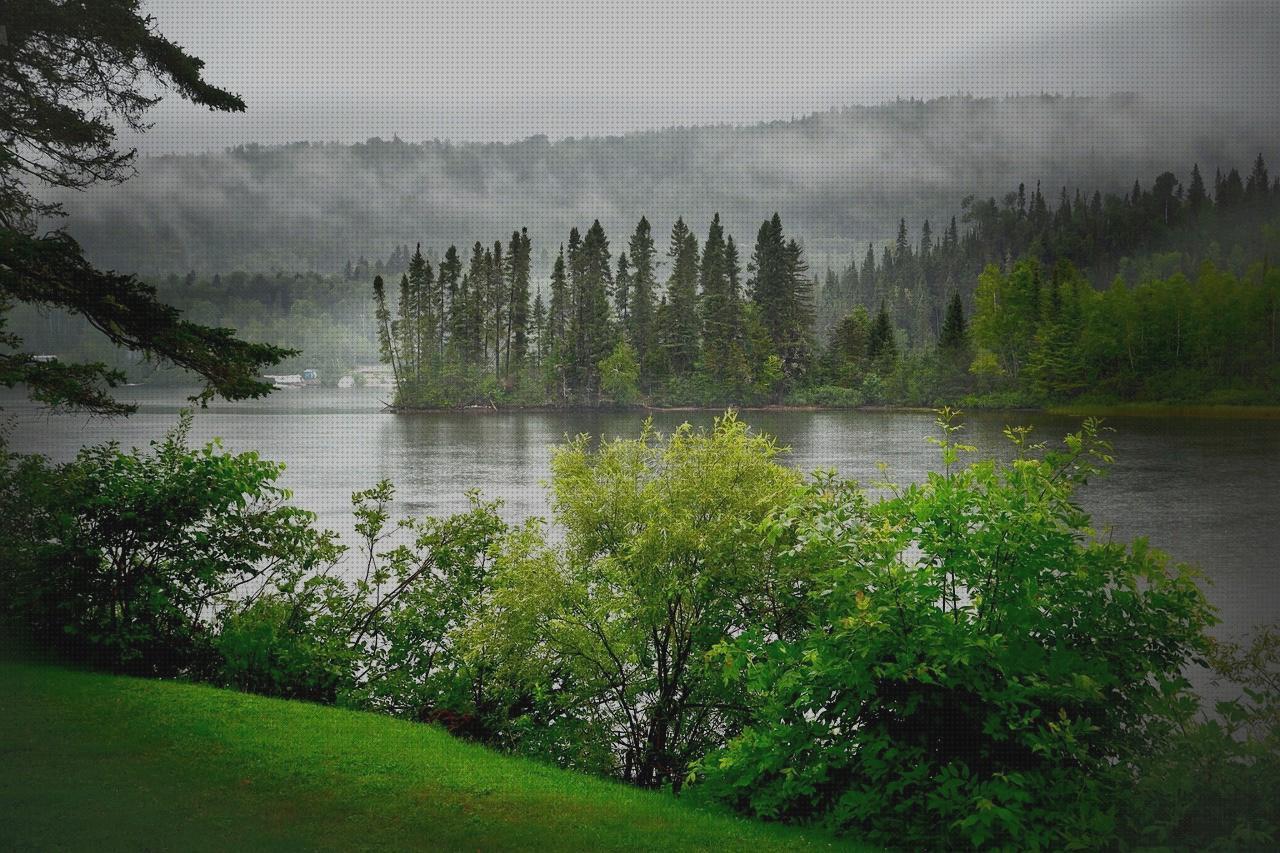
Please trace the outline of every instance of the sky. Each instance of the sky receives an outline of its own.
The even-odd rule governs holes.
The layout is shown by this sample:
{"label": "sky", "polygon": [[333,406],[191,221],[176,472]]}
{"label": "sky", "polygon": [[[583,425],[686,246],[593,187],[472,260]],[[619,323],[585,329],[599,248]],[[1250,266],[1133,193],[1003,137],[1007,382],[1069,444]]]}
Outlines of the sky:
{"label": "sky", "polygon": [[846,105],[964,93],[978,95],[1134,92],[1190,104],[1207,101],[1245,110],[1274,110],[1280,77],[1280,4],[1266,0],[1193,2],[1142,0],[1001,0],[983,3],[924,0],[833,2],[674,0],[549,0],[369,0],[355,3],[324,0],[145,0],[162,33],[205,60],[207,80],[243,95],[249,110],[239,115],[211,114],[170,96],[149,114],[154,126],[144,137],[123,137],[146,153],[193,152],[252,142],[274,144],[303,140],[354,142],[374,137],[465,142],[511,141],[542,133],[552,138],[618,134],[674,126],[783,120]]}

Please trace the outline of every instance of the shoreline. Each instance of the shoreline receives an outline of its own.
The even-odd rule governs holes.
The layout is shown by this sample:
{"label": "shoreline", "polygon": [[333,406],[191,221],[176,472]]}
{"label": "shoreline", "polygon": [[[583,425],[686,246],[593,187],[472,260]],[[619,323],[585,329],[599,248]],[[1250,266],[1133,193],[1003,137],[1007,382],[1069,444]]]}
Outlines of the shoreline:
{"label": "shoreline", "polygon": [[[733,404],[672,406],[496,405],[480,405],[449,407],[420,407],[387,405],[382,408],[385,413],[401,415],[462,414],[535,414],[550,413],[573,414],[606,413],[722,413],[726,411],[778,413],[801,412],[817,413],[838,412],[931,414],[937,409],[921,406],[887,405],[836,406],[771,404],[742,406]],[[1280,420],[1280,405],[1119,403],[1115,404],[1059,404],[1042,407],[991,407],[959,408],[965,414],[998,413],[1034,414],[1075,417],[1212,419],[1229,420]]]}

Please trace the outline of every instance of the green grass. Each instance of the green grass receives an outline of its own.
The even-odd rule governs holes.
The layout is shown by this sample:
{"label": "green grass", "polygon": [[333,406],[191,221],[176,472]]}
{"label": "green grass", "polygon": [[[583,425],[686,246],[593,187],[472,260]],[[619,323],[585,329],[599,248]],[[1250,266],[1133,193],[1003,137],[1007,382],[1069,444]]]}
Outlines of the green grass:
{"label": "green grass", "polygon": [[825,835],[745,820],[654,792],[647,792],[505,756],[455,739],[437,729],[372,714],[259,697],[192,684],[124,678],[27,663],[0,661],[0,848],[7,850],[284,850],[288,849],[377,850],[808,850],[849,848]]}

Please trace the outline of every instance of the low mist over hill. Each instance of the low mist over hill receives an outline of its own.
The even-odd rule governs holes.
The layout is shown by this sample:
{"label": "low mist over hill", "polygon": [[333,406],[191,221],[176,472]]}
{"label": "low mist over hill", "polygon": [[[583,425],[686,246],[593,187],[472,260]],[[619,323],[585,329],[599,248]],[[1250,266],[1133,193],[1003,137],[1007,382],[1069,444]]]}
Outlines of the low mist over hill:
{"label": "low mist over hill", "polygon": [[503,238],[522,225],[530,229],[536,259],[565,239],[569,229],[599,219],[615,240],[646,214],[661,234],[679,214],[701,228],[719,211],[728,231],[748,240],[764,217],[776,210],[817,260],[890,238],[901,215],[911,222],[954,215],[967,195],[1002,194],[1020,181],[1043,184],[1047,195],[1064,185],[1089,191],[1127,187],[1134,177],[1172,170],[1185,183],[1194,162],[1210,177],[1216,168],[1244,167],[1276,138],[1280,116],[1261,105],[1253,116],[1132,96],[1093,97],[1031,96],[1001,99],[947,98],[856,107],[757,125],[677,128],[615,136],[552,141],[540,136],[509,144],[458,144],[374,139],[355,145],[301,143],[274,147],[248,146],[210,153],[142,158],[134,180],[68,199],[69,229],[100,265],[135,272],[338,269],[356,256],[386,257],[395,245],[420,242],[434,250]]}

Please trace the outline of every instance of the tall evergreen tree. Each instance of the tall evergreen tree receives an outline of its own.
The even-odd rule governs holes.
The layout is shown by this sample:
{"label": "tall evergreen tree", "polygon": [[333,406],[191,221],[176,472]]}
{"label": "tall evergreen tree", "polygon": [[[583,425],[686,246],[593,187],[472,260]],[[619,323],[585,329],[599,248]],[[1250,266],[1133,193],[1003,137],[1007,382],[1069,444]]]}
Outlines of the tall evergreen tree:
{"label": "tall evergreen tree", "polygon": [[506,343],[506,360],[504,373],[510,379],[513,368],[518,374],[527,359],[529,334],[531,246],[527,228],[512,234],[507,256],[509,285]]}
{"label": "tall evergreen tree", "polygon": [[487,278],[487,294],[486,307],[487,317],[486,348],[492,343],[492,357],[495,379],[502,380],[503,343],[506,337],[509,288],[507,278],[507,271],[501,241],[495,241],[491,250],[485,254],[488,263]]}
{"label": "tall evergreen tree", "polygon": [[547,320],[547,314],[541,290],[535,294],[531,316],[530,328],[532,335],[535,364],[539,366],[543,364],[546,354]]}
{"label": "tall evergreen tree", "polygon": [[668,255],[672,260],[672,271],[668,280],[666,296],[670,311],[671,328],[667,329],[667,357],[672,370],[675,374],[687,374],[694,369],[699,354],[700,318],[698,307],[698,285],[699,263],[697,239],[681,217],[673,227]]}
{"label": "tall evergreen tree", "polygon": [[948,351],[959,351],[967,347],[967,330],[962,300],[959,291],[953,291],[952,296],[948,304],[939,340],[939,346]]}
{"label": "tall evergreen tree", "polygon": [[1191,181],[1187,196],[1188,205],[1193,214],[1198,214],[1205,204],[1207,197],[1205,185],[1197,164],[1194,164],[1192,172]]}
{"label": "tall evergreen tree", "polygon": [[430,264],[424,256],[419,243],[407,266],[408,287],[412,297],[412,327],[411,332],[413,356],[412,361],[412,371],[415,379],[420,378],[423,372],[428,369],[432,361],[431,355],[438,334],[435,295],[435,278]]}
{"label": "tall evergreen tree", "polygon": [[402,274],[399,287],[399,297],[397,317],[392,326],[398,351],[402,377],[405,381],[416,380],[420,373],[416,349],[417,333],[418,296],[407,274]]}
{"label": "tall evergreen tree", "polygon": [[787,273],[785,259],[785,244],[780,217],[776,212],[771,219],[763,222],[758,231],[756,242],[749,268],[752,278],[750,283],[752,300],[758,307],[760,316],[776,348],[783,337],[787,297]]}
{"label": "tall evergreen tree", "polygon": [[631,274],[629,260],[625,251],[619,254],[614,281],[614,306],[618,322],[623,330],[629,333],[630,329],[629,324],[631,289]]}
{"label": "tall evergreen tree", "polygon": [[643,216],[637,225],[628,245],[631,267],[629,307],[627,322],[628,336],[636,352],[641,373],[640,378],[642,387],[647,387],[653,372],[655,304],[656,288],[655,249],[649,222]]}
{"label": "tall evergreen tree", "polygon": [[568,361],[571,350],[568,341],[568,333],[572,308],[572,302],[565,255],[565,247],[562,245],[553,267],[550,282],[550,303],[547,320],[547,333],[545,341],[540,341],[540,347],[543,358],[551,364],[561,400],[568,396]]}
{"label": "tall evergreen tree", "polygon": [[894,330],[885,303],[882,302],[872,325],[868,341],[867,355],[869,359],[882,367],[892,363],[896,357],[896,344]]}
{"label": "tall evergreen tree", "polygon": [[373,283],[375,306],[375,322],[381,362],[392,367],[394,381],[398,391],[401,386],[401,381],[394,334],[393,335],[391,315],[387,302],[384,282],[382,276],[376,276]]}
{"label": "tall evergreen tree", "polygon": [[462,265],[456,246],[451,245],[446,252],[439,269],[437,280],[437,294],[440,325],[438,336],[438,349],[442,356],[447,355],[446,338],[458,334],[457,308],[459,301],[459,288]]}
{"label": "tall evergreen tree", "polygon": [[1245,187],[1245,195],[1250,201],[1257,202],[1263,201],[1269,193],[1270,186],[1269,175],[1261,153],[1259,153],[1255,160],[1253,168]]}
{"label": "tall evergreen tree", "polygon": [[703,250],[700,273],[701,293],[703,359],[704,368],[710,376],[721,382],[738,382],[743,372],[743,366],[740,362],[742,325],[741,307],[736,294],[736,273],[730,268],[737,260],[730,258],[730,243],[726,242],[718,212],[714,217]]}
{"label": "tall evergreen tree", "polygon": [[583,239],[576,255],[578,261],[573,283],[573,296],[576,309],[573,316],[575,324],[569,335],[575,346],[572,362],[573,386],[580,399],[593,403],[598,399],[600,388],[599,362],[610,354],[613,344],[613,338],[609,313],[609,294],[612,284],[612,272],[608,241],[599,220],[595,220]]}

